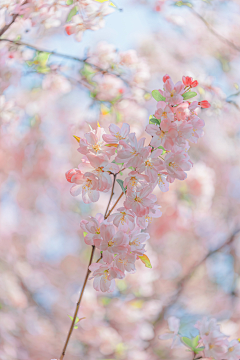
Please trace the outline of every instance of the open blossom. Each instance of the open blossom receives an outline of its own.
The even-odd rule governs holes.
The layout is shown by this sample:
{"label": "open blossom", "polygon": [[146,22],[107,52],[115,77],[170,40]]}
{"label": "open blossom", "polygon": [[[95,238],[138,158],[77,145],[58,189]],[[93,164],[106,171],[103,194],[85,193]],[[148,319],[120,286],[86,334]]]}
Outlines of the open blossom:
{"label": "open blossom", "polygon": [[180,325],[180,320],[177,318],[173,316],[172,316],[168,318],[168,323],[169,329],[170,331],[166,333],[159,336],[160,339],[162,340],[173,339],[171,347],[172,348],[178,344],[179,343],[180,343],[178,334]]}
{"label": "open blossom", "polygon": [[114,264],[117,268],[123,272],[125,271],[129,272],[134,273],[136,269],[135,267],[136,255],[126,253],[128,254],[121,255],[121,254],[116,256],[114,259]]}
{"label": "open blossom", "polygon": [[124,205],[127,209],[131,210],[139,217],[149,214],[151,208],[153,208],[156,201],[156,196],[152,194],[152,189],[150,185],[149,186],[142,189],[138,191],[128,194],[124,203]]}
{"label": "open blossom", "polygon": [[179,153],[168,153],[165,158],[165,162],[166,170],[170,178],[176,178],[180,180],[182,180],[186,179],[187,175],[185,171],[189,171],[192,166],[192,162],[191,162],[189,157],[187,154]]}
{"label": "open blossom", "polygon": [[102,155],[106,155],[110,158],[115,152],[115,148],[108,147],[104,146],[107,145],[103,139],[103,134],[105,133],[104,129],[98,126],[96,130],[93,130],[88,133],[85,134],[85,139],[80,138],[78,151],[82,154],[85,155],[89,154]]}
{"label": "open blossom", "polygon": [[111,225],[102,224],[100,228],[100,233],[102,238],[103,239],[99,241],[95,241],[96,246],[101,250],[103,250],[103,259],[106,263],[110,263],[113,261],[114,255],[115,254],[119,254],[126,253],[128,250],[128,236],[124,233],[120,231],[116,232],[114,227],[115,226]]}
{"label": "open blossom", "polygon": [[71,169],[73,170],[69,170],[66,174],[66,177],[67,181],[68,181],[75,184],[76,185],[73,185],[70,191],[73,196],[77,196],[81,194],[82,192],[82,196],[84,203],[88,204],[89,203],[98,201],[100,195],[98,190],[98,178],[92,173],[88,172],[84,174],[78,169]]}
{"label": "open blossom", "polygon": [[137,171],[141,173],[144,171],[145,171],[145,173],[148,177],[149,181],[153,183],[157,180],[158,174],[158,170],[160,169],[161,171],[162,167],[163,161],[159,159],[159,157],[162,153],[162,151],[161,149],[157,149],[152,152],[151,153],[147,159],[138,167],[137,166]]}
{"label": "open blossom", "polygon": [[115,287],[115,278],[121,279],[124,278],[124,273],[118,268],[111,265],[106,265],[99,263],[95,263],[91,265],[90,264],[89,269],[92,273],[90,279],[94,278],[93,285],[94,289],[98,291],[106,292],[110,292],[114,291]]}
{"label": "open blossom", "polygon": [[171,121],[175,120],[174,119],[174,113],[173,108],[172,108],[163,101],[159,101],[157,104],[157,110],[156,110],[154,115],[157,119],[162,120],[167,119]]}
{"label": "open blossom", "polygon": [[127,192],[128,194],[133,191],[135,191],[138,189],[139,189],[148,184],[149,180],[149,178],[145,175],[141,174],[140,175],[138,171],[131,171],[125,179],[123,184],[125,188],[126,186],[127,188]]}
{"label": "open blossom", "polygon": [[165,83],[164,86],[165,89],[164,94],[165,99],[166,97],[166,102],[167,102],[171,105],[177,105],[183,102],[183,97],[181,96],[184,92],[184,85],[181,81],[177,82],[174,86],[174,84],[171,78],[168,78]]}
{"label": "open blossom", "polygon": [[95,240],[99,243],[102,239],[100,233],[100,228],[101,224],[104,220],[104,218],[102,214],[98,213],[95,217],[90,216],[86,219],[81,220],[80,227],[81,227],[83,231],[87,233],[84,239],[85,243],[89,245],[95,245]]}
{"label": "open blossom", "polygon": [[124,123],[121,128],[121,130],[117,125],[113,124],[110,124],[109,129],[111,135],[105,134],[103,134],[103,140],[108,144],[116,144],[121,140],[125,140],[127,136],[128,136],[130,131],[130,127],[129,124]]}
{"label": "open blossom", "polygon": [[147,157],[150,151],[150,146],[144,147],[145,138],[141,138],[138,142],[135,134],[129,134],[128,139],[129,143],[123,140],[120,140],[119,144],[123,146],[123,149],[118,151],[117,157],[116,158],[116,162],[119,163],[124,163],[126,168],[127,167],[131,167],[129,166],[135,167],[139,166],[143,160]]}
{"label": "open blossom", "polygon": [[240,356],[240,344],[238,340],[232,340],[232,341],[228,343],[228,347],[227,352],[228,353],[224,354],[223,358],[229,360],[239,360]]}
{"label": "open blossom", "polygon": [[145,245],[144,243],[150,238],[149,234],[145,233],[140,233],[136,230],[130,236],[129,242],[130,248],[131,253],[139,256],[143,255],[145,252]]}
{"label": "open blossom", "polygon": [[[94,171],[93,172],[98,178],[98,190],[101,191],[106,192],[111,188],[112,184],[112,180],[109,171],[109,164],[107,156],[97,156],[93,154],[88,154],[87,157],[89,160],[90,164],[94,167]],[[116,173],[119,169],[118,165],[112,163],[111,168]]]}
{"label": "open blossom", "polygon": [[96,98],[101,101],[108,101],[110,102],[123,94],[124,90],[124,85],[123,81],[119,78],[115,76],[109,74],[104,76],[95,80],[97,80],[97,86],[96,90],[97,94]]}
{"label": "open blossom", "polygon": [[163,147],[168,150],[171,150],[174,145],[175,140],[178,136],[176,124],[166,120],[161,122],[161,127],[158,126],[153,124],[147,125],[146,130],[147,133],[152,136],[152,141],[151,139],[150,145],[156,148],[160,146],[164,146]]}
{"label": "open blossom", "polygon": [[228,342],[225,335],[220,336],[212,331],[207,338],[203,338],[204,352],[205,356],[210,357],[214,359],[219,360],[225,359],[224,355],[227,351],[228,347]]}
{"label": "open blossom", "polygon": [[133,230],[135,226],[135,217],[132,211],[124,209],[126,208],[124,207],[120,207],[122,208],[116,209],[120,212],[110,215],[108,218],[108,222],[113,222],[113,223],[119,230],[124,232],[128,232]]}
{"label": "open blossom", "polygon": [[162,213],[160,209],[161,207],[162,206],[154,205],[154,207],[150,209],[150,210],[149,214],[145,215],[141,217],[137,217],[137,218],[136,222],[138,226],[142,229],[146,229],[148,227],[149,223],[151,223],[153,218],[158,218],[162,216]]}

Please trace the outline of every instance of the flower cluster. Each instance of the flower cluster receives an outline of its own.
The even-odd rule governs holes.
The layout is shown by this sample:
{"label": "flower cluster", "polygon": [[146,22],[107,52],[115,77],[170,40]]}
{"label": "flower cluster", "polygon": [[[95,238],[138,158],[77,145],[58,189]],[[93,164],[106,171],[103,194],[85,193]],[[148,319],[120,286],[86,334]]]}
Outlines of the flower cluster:
{"label": "flower cluster", "polygon": [[97,30],[104,27],[104,18],[106,16],[114,11],[114,5],[108,1],[88,0],[70,0],[64,1],[58,0],[54,1],[50,0],[30,0],[26,1],[22,0],[5,0],[1,2],[0,21],[1,27],[10,24],[16,14],[21,16],[21,21],[27,21],[29,26],[42,26],[46,29],[57,27],[65,23],[65,29],[68,35],[75,34],[76,41],[81,41],[83,32],[88,29],[93,30]]}
{"label": "flower cluster", "polygon": [[203,354],[202,357],[207,358],[218,360],[238,360],[240,357],[240,342],[237,340],[228,341],[228,336],[224,334],[220,331],[220,327],[217,322],[214,318],[209,319],[205,317],[201,320],[197,322],[194,326],[199,331],[199,335],[193,338],[183,337],[179,332],[180,324],[180,320],[172,315],[168,320],[168,323],[170,332],[164,334],[159,336],[160,339],[172,339],[173,341],[171,346],[172,348],[176,345],[181,343],[193,351],[195,355],[199,355]]}
{"label": "flower cluster", "polygon": [[[78,151],[83,155],[82,164],[76,169],[69,170],[66,174],[67,180],[74,184],[71,189],[71,194],[76,196],[82,193],[82,198],[85,203],[98,202],[101,192],[107,192],[112,189],[109,204],[105,214],[98,214],[94,217],[89,217],[81,221],[81,227],[86,234],[85,239],[86,244],[94,246],[101,251],[101,260],[89,266],[94,280],[94,289],[108,292],[113,291],[116,278],[123,279],[125,272],[135,272],[135,261],[140,258],[145,264],[149,264],[149,260],[145,254],[145,242],[149,237],[148,233],[144,232],[152,218],[161,216],[161,212],[157,203],[157,199],[153,192],[157,184],[162,192],[168,191],[170,183],[176,179],[183,180],[187,177],[186,171],[190,170],[193,165],[188,154],[189,142],[196,142],[203,133],[204,122],[197,116],[195,109],[201,105],[196,101],[192,103],[183,100],[193,97],[197,94],[190,91],[191,85],[179,82],[175,85],[167,74],[163,79],[164,83],[164,90],[153,90],[153,97],[158,100],[157,109],[154,116],[150,116],[150,123],[146,128],[146,132],[152,136],[149,145],[145,144],[145,138],[138,140],[135,133],[130,133],[130,126],[124,123],[121,128],[114,124],[109,125],[109,135],[100,127],[85,134],[85,138],[77,138],[79,142]],[[116,180],[121,187],[122,193],[114,205],[109,209]],[[123,206],[118,208],[116,213],[112,213],[113,209],[124,195]],[[125,179],[121,180],[116,178],[125,171],[126,173]],[[82,172],[83,166],[88,167],[86,172]]]}

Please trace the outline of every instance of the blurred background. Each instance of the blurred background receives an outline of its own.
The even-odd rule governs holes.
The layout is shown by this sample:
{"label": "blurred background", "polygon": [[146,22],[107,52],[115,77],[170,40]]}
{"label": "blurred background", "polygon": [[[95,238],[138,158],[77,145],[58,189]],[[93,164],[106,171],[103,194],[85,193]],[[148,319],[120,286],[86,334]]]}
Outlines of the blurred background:
{"label": "blurred background", "polygon": [[240,338],[240,281],[239,276],[240,234],[233,235],[240,227],[240,71],[240,0],[153,1],[116,0],[116,4],[122,11],[116,10],[105,19],[105,27],[97,31],[85,31],[81,42],[77,42],[73,35],[68,36],[63,27],[51,27],[47,32],[44,26],[31,27],[28,20],[21,18],[8,29],[4,37],[13,40],[17,39],[42,49],[87,59],[94,64],[120,74],[120,77],[102,73],[82,62],[46,54],[41,57],[33,48],[0,42],[0,178],[1,182],[0,255],[0,360],[38,360],[59,358],[71,321],[68,315],[72,316],[85,274],[91,248],[84,243],[80,222],[83,217],[102,212],[109,195],[103,195],[98,203],[87,205],[83,203],[81,197],[73,198],[69,192],[71,185],[65,180],[65,172],[81,163],[81,156],[77,151],[78,145],[73,135],[81,137],[98,123],[107,129],[110,123],[128,122],[139,137],[143,135],[149,116],[155,112],[156,102],[149,94],[154,89],[163,88],[162,78],[167,72],[176,83],[185,75],[198,80],[199,85],[196,89],[200,100],[207,99],[212,107],[201,111],[200,117],[206,122],[204,137],[191,146],[190,155],[194,165],[186,181],[174,181],[167,193],[156,192],[163,214],[160,219],[154,219],[148,229],[151,237],[146,247],[153,268],[149,269],[137,262],[137,272],[117,282],[117,290],[112,294],[98,294],[89,280],[78,317],[85,317],[74,332],[65,359],[102,359],[153,360],[170,358],[191,359],[192,355],[180,347],[170,350],[169,341],[159,341],[158,336],[167,330],[167,317],[174,315],[181,319],[181,333],[186,336],[194,333],[193,323],[204,316],[216,317],[225,333],[232,338]]}

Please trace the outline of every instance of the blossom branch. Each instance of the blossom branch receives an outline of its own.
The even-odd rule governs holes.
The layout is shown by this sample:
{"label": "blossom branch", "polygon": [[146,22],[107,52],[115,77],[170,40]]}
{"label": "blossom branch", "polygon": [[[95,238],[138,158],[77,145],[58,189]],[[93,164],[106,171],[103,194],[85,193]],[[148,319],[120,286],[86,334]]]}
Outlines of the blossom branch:
{"label": "blossom branch", "polygon": [[[69,341],[73,330],[75,325],[75,323],[79,309],[84,292],[87,282],[88,279],[91,272],[89,269],[89,267],[92,263],[93,258],[95,249],[95,246],[93,245],[86,274],[83,286],[80,295],[78,302],[77,302],[75,311],[70,328],[64,345],[60,359],[61,360],[64,358]],[[106,219],[110,214],[113,209],[116,205],[119,200],[120,200],[121,196],[118,199],[108,214],[107,214],[112,198],[114,194],[114,189],[116,181],[117,174],[114,174],[112,189],[108,204],[105,212],[104,219]],[[100,258],[95,262],[97,263],[101,260],[103,256],[101,252]]]}
{"label": "blossom branch", "polygon": [[[12,17],[12,21],[8,24],[5,25],[0,31],[0,36],[2,36],[15,21],[18,17],[20,14],[14,14]],[[27,0],[21,4],[23,5],[27,3]]]}

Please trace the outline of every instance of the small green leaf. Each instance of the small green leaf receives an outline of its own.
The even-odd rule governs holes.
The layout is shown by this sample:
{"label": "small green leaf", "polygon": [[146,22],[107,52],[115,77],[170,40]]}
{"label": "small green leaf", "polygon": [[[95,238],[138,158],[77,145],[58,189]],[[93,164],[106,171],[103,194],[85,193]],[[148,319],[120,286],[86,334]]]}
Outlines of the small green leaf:
{"label": "small green leaf", "polygon": [[73,317],[69,315],[68,315],[71,320],[73,321]]}
{"label": "small green leaf", "polygon": [[181,340],[186,346],[193,350],[194,348],[192,341],[193,340],[187,337],[182,337]]}
{"label": "small green leaf", "polygon": [[152,115],[150,115],[149,120],[149,124],[153,124],[160,125],[161,121],[157,119]]}
{"label": "small green leaf", "polygon": [[146,256],[148,255],[143,254],[145,255],[139,256],[137,257],[144,263],[145,267],[149,268],[153,268],[152,267],[151,263],[148,257]]}
{"label": "small green leaf", "polygon": [[196,348],[199,342],[199,335],[196,336],[196,337],[192,339],[192,344],[194,348]]}
{"label": "small green leaf", "polygon": [[126,193],[126,191],[127,187],[124,187],[123,184],[123,180],[117,179],[117,181],[121,188],[124,193]]}
{"label": "small green leaf", "polygon": [[188,92],[187,92],[183,94],[182,95],[183,99],[186,100],[194,97],[198,94],[195,92],[190,91]]}
{"label": "small green leaf", "polygon": [[72,5],[73,4],[73,0],[67,0],[66,3],[68,5]]}
{"label": "small green leaf", "polygon": [[67,22],[71,21],[72,17],[77,14],[78,9],[76,6],[72,8],[69,13],[67,17],[67,21],[66,19]]}
{"label": "small green leaf", "polygon": [[159,91],[160,90],[153,90],[152,93],[153,98],[157,101],[165,101],[165,97],[163,97]]}
{"label": "small green leaf", "polygon": [[87,232],[83,232],[84,238],[88,233]]}
{"label": "small green leaf", "polygon": [[78,329],[78,326],[74,326],[74,329]]}

